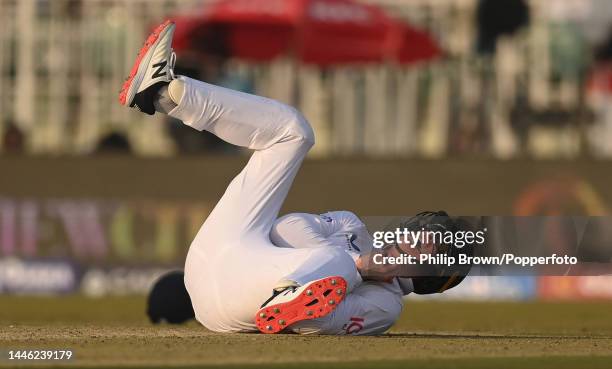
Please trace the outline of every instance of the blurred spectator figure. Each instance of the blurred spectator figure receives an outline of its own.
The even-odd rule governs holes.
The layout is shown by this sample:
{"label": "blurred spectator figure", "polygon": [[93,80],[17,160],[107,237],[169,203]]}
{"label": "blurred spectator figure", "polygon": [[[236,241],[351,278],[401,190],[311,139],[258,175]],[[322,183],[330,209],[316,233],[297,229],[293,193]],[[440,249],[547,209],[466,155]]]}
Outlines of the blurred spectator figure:
{"label": "blurred spectator figure", "polygon": [[470,127],[470,131],[463,145],[467,148],[472,148],[478,151],[491,151],[495,156],[506,157],[514,155],[517,149],[514,136],[506,121],[498,123],[506,128],[494,127],[495,118],[503,115],[501,111],[504,104],[512,99],[511,90],[498,90],[498,85],[502,80],[507,79],[505,75],[500,75],[496,56],[501,38],[513,36],[530,22],[530,9],[524,0],[480,0],[477,7],[476,20],[477,32],[476,51],[482,57],[478,65],[480,77],[479,88],[482,98],[478,104],[475,116],[475,124]]}
{"label": "blurred spectator figure", "polygon": [[[533,157],[571,158],[591,149],[599,156],[612,158],[611,58],[612,40],[604,44],[612,19],[611,0],[530,0],[410,1],[369,0],[365,3],[388,6],[388,13],[395,18],[408,18],[420,27],[427,27],[451,57],[431,64],[377,63],[325,68],[326,50],[339,51],[343,44],[357,44],[360,53],[377,47],[363,47],[369,37],[359,37],[353,42],[336,42],[334,37],[312,37],[313,23],[271,18],[264,14],[262,19],[212,17],[199,1],[171,0],[150,0],[144,13],[127,1],[37,0],[33,1],[0,1],[0,13],[12,22],[0,42],[4,62],[0,62],[0,85],[14,86],[14,93],[0,96],[3,113],[19,122],[19,128],[4,126],[0,133],[0,143],[11,141],[3,151],[20,151],[57,154],[90,152],[105,133],[105,122],[123,122],[128,116],[121,108],[101,109],[117,98],[112,87],[126,72],[124,52],[140,47],[138,33],[164,16],[198,20],[201,27],[186,33],[181,47],[174,45],[180,56],[176,73],[244,92],[258,92],[297,105],[319,129],[321,155],[368,155],[405,156],[460,153],[508,158],[521,154]],[[129,137],[146,143],[142,153],[171,155],[167,137],[176,143],[177,153],[187,154],[236,152],[213,136],[174,122],[155,132],[156,141],[136,137],[151,134],[147,130]],[[339,36],[360,34],[344,28],[327,27],[319,21],[322,36],[337,32]],[[255,4],[268,4],[272,1],[239,1],[247,11]],[[597,127],[586,126],[590,111],[597,113]],[[420,44],[409,42],[402,52],[419,52]],[[317,40],[309,50],[295,40]],[[335,20],[326,11],[315,18]],[[602,45],[593,64],[594,46]],[[295,19],[303,19],[309,12],[299,12]],[[328,1],[297,1],[316,4]],[[432,139],[405,138],[424,136]]]}
{"label": "blurred spectator figure", "polygon": [[608,38],[598,49],[595,54],[596,60],[590,80],[587,87],[590,106],[595,110],[596,116],[596,125],[590,130],[588,138],[590,142],[592,151],[595,156],[602,158],[612,158],[612,27],[611,29]]}
{"label": "blurred spectator figure", "polygon": [[[608,38],[597,48],[595,57],[597,62],[606,63],[612,61],[612,26],[609,32]],[[611,22],[612,24],[612,19]]]}
{"label": "blurred spectator figure", "polygon": [[2,139],[2,150],[3,154],[15,155],[24,153],[25,149],[25,137],[21,129],[13,122],[9,121],[6,125],[4,131]]}
{"label": "blurred spectator figure", "polygon": [[529,9],[524,0],[480,0],[477,12],[478,34],[478,49],[480,53],[487,54],[494,54],[499,37],[506,35],[513,35],[521,28],[528,25],[530,17]]}
{"label": "blurred spectator figure", "polygon": [[127,155],[132,153],[131,145],[129,141],[125,135],[117,132],[111,132],[100,139],[96,148],[95,154],[102,155]]}

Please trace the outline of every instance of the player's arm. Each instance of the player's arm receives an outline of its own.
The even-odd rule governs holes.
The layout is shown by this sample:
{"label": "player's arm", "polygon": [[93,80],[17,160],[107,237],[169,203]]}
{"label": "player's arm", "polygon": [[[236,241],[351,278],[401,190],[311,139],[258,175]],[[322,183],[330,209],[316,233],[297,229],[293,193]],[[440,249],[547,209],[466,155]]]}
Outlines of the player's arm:
{"label": "player's arm", "polygon": [[331,211],[320,215],[321,218],[325,220],[328,225],[330,225],[330,233],[341,232],[350,232],[365,227],[365,225],[357,215],[352,212],[348,211]]}
{"label": "player's arm", "polygon": [[275,223],[270,233],[270,238],[273,244],[279,247],[292,248],[310,248],[327,246],[332,247],[332,243],[328,239],[330,233],[320,215],[301,213],[292,213],[279,218]]}
{"label": "player's arm", "polygon": [[339,335],[376,335],[384,333],[394,324],[401,314],[403,302],[399,288],[396,283],[388,284],[373,282],[366,282],[361,285],[350,294],[346,296],[344,300],[333,313],[324,318],[300,322],[291,327],[295,333],[306,334]]}
{"label": "player's arm", "polygon": [[319,215],[302,213],[296,213],[285,215],[276,221],[271,231],[270,237],[273,243],[279,247],[304,248],[327,246],[344,246],[348,252],[359,253],[363,247],[371,247],[371,238],[364,224],[354,213],[346,211],[335,211]]}

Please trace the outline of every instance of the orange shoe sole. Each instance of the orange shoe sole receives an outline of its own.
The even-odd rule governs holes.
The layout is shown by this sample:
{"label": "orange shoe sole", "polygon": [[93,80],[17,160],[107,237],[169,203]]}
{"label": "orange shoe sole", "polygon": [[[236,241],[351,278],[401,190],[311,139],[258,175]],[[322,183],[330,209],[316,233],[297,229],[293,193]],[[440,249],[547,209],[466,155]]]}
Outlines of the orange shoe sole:
{"label": "orange shoe sole", "polygon": [[173,23],[171,20],[167,20],[157,27],[149,36],[140,50],[130,73],[123,85],[121,91],[119,95],[119,101],[122,105],[126,105],[127,95],[131,84],[134,78],[138,71],[141,62],[144,57],[151,47],[158,39],[162,31],[168,26]]}
{"label": "orange shoe sole", "polygon": [[303,290],[301,294],[290,301],[283,303],[267,306],[259,310],[255,317],[256,326],[262,333],[269,334],[278,333],[292,324],[300,321],[314,319],[323,317],[332,312],[345,297],[347,289],[347,283],[342,277],[334,276],[312,282]]}

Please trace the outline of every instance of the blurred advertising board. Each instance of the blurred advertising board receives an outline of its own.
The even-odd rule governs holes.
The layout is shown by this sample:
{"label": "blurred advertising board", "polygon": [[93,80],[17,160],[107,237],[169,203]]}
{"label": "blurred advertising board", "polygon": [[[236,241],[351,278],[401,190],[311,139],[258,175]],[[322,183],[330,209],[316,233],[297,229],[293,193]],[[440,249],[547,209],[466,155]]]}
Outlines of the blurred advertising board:
{"label": "blurred advertising board", "polygon": [[31,294],[53,294],[68,293],[76,291],[79,286],[79,278],[77,268],[70,262],[58,260],[25,260],[14,258],[5,258],[0,260],[0,293]]}
{"label": "blurred advertising board", "polygon": [[153,282],[164,273],[173,268],[165,267],[124,266],[118,267],[89,267],[65,260],[27,260],[15,258],[0,259],[0,294],[37,295],[53,295],[73,293],[81,293],[88,296],[97,297],[111,295],[122,295],[145,294],[150,288]]}
{"label": "blurred advertising board", "polygon": [[474,276],[466,278],[459,286],[442,294],[421,296],[410,295],[409,300],[450,300],[473,301],[525,301],[537,299],[551,301],[577,301],[600,300],[612,300],[612,276],[485,276]]}
{"label": "blurred advertising board", "polygon": [[473,276],[467,278],[458,286],[441,294],[417,296],[410,295],[409,299],[422,300],[451,300],[474,301],[518,301],[531,300],[537,298],[537,281],[539,277],[533,276]]}
{"label": "blurred advertising board", "polygon": [[181,264],[191,241],[208,213],[208,207],[197,203],[79,199],[12,200],[14,199],[0,199],[0,257],[19,257],[29,259],[44,258],[65,259],[86,265],[108,265],[126,263],[140,265],[158,264],[167,265]]}
{"label": "blurred advertising board", "polygon": [[[0,293],[63,293],[77,291],[92,295],[142,293],[156,276],[168,269],[181,268],[191,240],[231,180],[243,167],[246,157],[198,157],[165,159],[111,158],[102,157],[49,159],[39,158],[0,157],[0,166],[5,174],[0,182]],[[296,212],[322,213],[333,210],[350,210],[362,216],[382,216],[390,214],[413,214],[426,210],[445,210],[454,215],[508,214],[525,216],[554,214],[607,215],[612,201],[612,175],[608,163],[591,161],[561,162],[462,160],[373,160],[365,159],[307,160],[295,181],[281,213]],[[437,299],[474,299],[527,300],[540,296],[549,299],[575,294],[576,298],[612,298],[603,277],[581,277],[572,282],[567,278],[539,280],[535,277],[469,277],[457,288]]]}
{"label": "blurred advertising board", "polygon": [[591,276],[559,277],[550,276],[538,278],[538,295],[541,299],[550,300],[608,300],[612,299],[612,276]]}
{"label": "blurred advertising board", "polygon": [[107,295],[140,294],[145,293],[157,277],[167,270],[181,268],[190,243],[210,209],[203,204],[174,201],[136,201],[81,199],[46,199],[38,200],[0,198],[0,293],[21,294],[57,294],[79,292],[93,296]]}

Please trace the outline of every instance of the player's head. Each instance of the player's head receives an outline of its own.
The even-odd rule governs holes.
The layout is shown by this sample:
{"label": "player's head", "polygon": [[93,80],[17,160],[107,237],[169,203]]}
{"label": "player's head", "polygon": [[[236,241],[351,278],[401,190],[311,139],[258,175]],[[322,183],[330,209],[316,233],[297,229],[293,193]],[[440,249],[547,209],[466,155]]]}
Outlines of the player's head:
{"label": "player's head", "polygon": [[[417,276],[412,276],[413,292],[419,294],[426,294],[441,293],[458,285],[467,275],[471,268],[471,264],[461,264],[457,263],[450,265],[442,263],[425,268],[425,272]],[[473,226],[464,219],[450,217],[445,211],[431,212],[427,211],[419,214],[401,223],[400,227],[413,231],[427,231],[444,233],[451,232],[455,234],[459,232],[473,231]],[[395,245],[394,247],[402,253],[416,255],[425,253],[435,255],[445,255],[458,260],[459,254],[464,254],[472,257],[474,249],[473,245],[464,245],[460,247],[452,243],[446,243],[440,239],[436,242],[419,243],[413,247],[405,247],[408,245]]]}
{"label": "player's head", "polygon": [[[412,277],[414,292],[418,294],[426,294],[441,293],[450,289],[460,284],[468,274],[471,268],[471,264],[456,264],[450,266],[446,264],[436,265],[433,269],[432,275]],[[452,218],[444,211],[422,213],[421,223],[425,223],[424,228],[427,230],[439,231],[444,232],[449,231],[454,233],[464,231],[472,231],[474,227],[468,222],[460,218]],[[459,254],[473,255],[473,245],[466,245],[460,248],[451,243],[448,244],[442,243],[431,246],[432,253],[439,254],[443,254],[458,259]]]}
{"label": "player's head", "polygon": [[196,317],[191,302],[191,300],[184,284],[184,273],[181,271],[174,271],[166,274],[159,278],[155,283],[148,297],[147,310],[147,314],[151,322],[156,324],[164,321],[173,324],[181,324]]}

